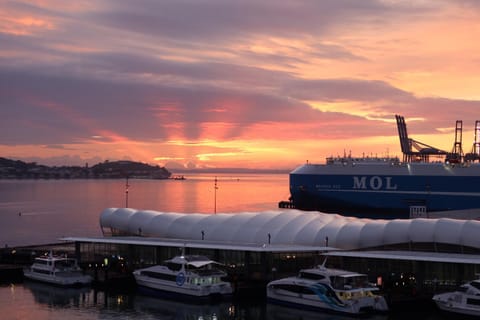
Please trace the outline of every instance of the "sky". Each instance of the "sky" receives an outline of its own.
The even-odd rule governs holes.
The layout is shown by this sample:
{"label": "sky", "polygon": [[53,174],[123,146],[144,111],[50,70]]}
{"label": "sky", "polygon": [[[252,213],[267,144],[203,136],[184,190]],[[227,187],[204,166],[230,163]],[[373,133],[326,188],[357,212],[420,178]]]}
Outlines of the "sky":
{"label": "sky", "polygon": [[74,1],[54,0],[16,1],[0,0],[0,157],[52,165],[91,165],[108,160],[129,160],[164,166],[171,169],[218,168],[293,169],[304,162],[324,163],[326,157],[340,155],[401,156],[395,114],[404,115],[411,138],[447,151],[453,150],[456,121],[462,119],[464,152],[470,152],[474,143],[475,121],[480,119],[480,1],[406,0],[283,0],[164,0],[110,0]]}

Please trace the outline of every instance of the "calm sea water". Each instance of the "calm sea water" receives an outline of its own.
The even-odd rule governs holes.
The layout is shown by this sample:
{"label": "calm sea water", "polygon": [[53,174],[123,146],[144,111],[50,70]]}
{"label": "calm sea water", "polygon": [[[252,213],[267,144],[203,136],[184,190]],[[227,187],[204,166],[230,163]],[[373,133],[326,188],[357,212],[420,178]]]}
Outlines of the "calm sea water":
{"label": "calm sea water", "polygon": [[[126,181],[118,180],[0,180],[0,246],[14,246],[52,243],[64,236],[100,236],[99,215],[105,208],[126,206],[139,209],[193,213],[235,212],[239,214],[243,212],[277,210],[279,201],[289,199],[288,174],[220,174],[216,175],[198,174],[187,176],[187,180],[129,180],[128,197],[126,191]],[[37,320],[56,319],[201,319],[205,320],[224,319],[246,320],[277,319],[289,320],[326,319],[339,320],[343,317],[326,314],[309,312],[270,305],[262,301],[238,301],[207,305],[194,305],[144,296],[134,292],[126,293],[95,291],[89,288],[79,289],[63,289],[37,283],[25,282],[0,286],[0,319],[5,320],[33,319]],[[408,318],[438,319],[438,313],[420,314],[413,312],[374,317],[377,319],[393,319]]]}
{"label": "calm sea water", "polygon": [[236,175],[227,174],[213,176],[197,174],[186,176],[187,180],[152,180],[130,179],[127,197],[125,180],[0,180],[0,246],[14,246],[55,242],[62,236],[101,236],[99,225],[99,214],[106,208],[127,206],[131,208],[192,213],[236,212],[277,210],[279,201],[289,199],[288,174],[277,174],[255,175],[244,174]]}

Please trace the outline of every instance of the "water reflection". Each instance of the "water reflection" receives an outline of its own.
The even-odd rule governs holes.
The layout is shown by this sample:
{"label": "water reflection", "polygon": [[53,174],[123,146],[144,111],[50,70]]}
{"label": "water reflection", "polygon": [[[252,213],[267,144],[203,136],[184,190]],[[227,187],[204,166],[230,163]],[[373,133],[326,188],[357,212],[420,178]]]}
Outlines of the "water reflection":
{"label": "water reflection", "polygon": [[[351,320],[354,318],[351,316],[345,316],[338,314],[331,313],[319,311],[309,310],[304,310],[297,308],[292,308],[279,305],[275,304],[268,303],[266,306],[266,319],[271,320],[316,320],[320,319],[325,320]],[[367,316],[369,317],[365,319],[380,320],[387,320],[389,315],[383,314],[373,314]]]}
{"label": "water reflection", "polygon": [[133,292],[125,293],[98,291],[88,287],[82,288],[64,288],[31,281],[24,281],[23,288],[31,293],[32,300],[27,302],[25,295],[22,299],[22,305],[17,305],[18,309],[30,309],[34,314],[37,307],[41,311],[38,319],[48,319],[40,315],[47,309],[50,316],[63,314],[76,319],[89,319],[93,318],[102,319],[129,319],[136,318],[140,319],[211,320],[249,320],[264,319],[265,304],[249,301],[240,302],[228,301],[222,301],[213,303],[188,303],[177,300],[172,300],[140,294]]}
{"label": "water reflection", "polygon": [[61,307],[74,306],[78,307],[84,305],[91,290],[89,287],[77,288],[70,288],[58,287],[38,282],[30,281],[24,281],[24,287],[30,290],[36,303],[40,304],[44,304],[53,307]]}
{"label": "water reflection", "polygon": [[230,302],[226,302],[211,304],[191,304],[183,303],[178,301],[162,299],[156,297],[152,297],[141,295],[136,295],[134,298],[134,307],[136,311],[143,313],[148,313],[156,316],[160,319],[174,319],[178,320],[197,319],[211,320],[224,319],[235,319],[235,306]]}
{"label": "water reflection", "polygon": [[[36,320],[61,319],[77,320],[98,319],[107,320],[138,319],[147,320],[151,319],[200,320],[310,320],[316,319],[329,320],[351,320],[352,318],[330,313],[293,308],[267,303],[262,299],[234,300],[208,304],[195,304],[144,295],[136,292],[108,292],[95,290],[91,288],[63,288],[35,282],[24,282],[23,284],[0,287],[0,311],[9,315],[9,319],[30,319],[24,314],[35,315]],[[448,319],[434,310],[416,310],[405,308],[386,315],[372,315],[366,318],[376,320],[392,320],[410,318],[419,318],[426,320]]]}

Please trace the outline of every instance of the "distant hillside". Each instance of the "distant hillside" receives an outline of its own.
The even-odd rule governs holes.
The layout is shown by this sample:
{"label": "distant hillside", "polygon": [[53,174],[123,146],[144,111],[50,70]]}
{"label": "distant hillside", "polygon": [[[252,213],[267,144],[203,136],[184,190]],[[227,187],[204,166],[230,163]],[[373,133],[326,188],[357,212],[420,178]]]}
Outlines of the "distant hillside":
{"label": "distant hillside", "polygon": [[166,168],[132,161],[107,161],[95,165],[91,167],[69,166],[57,166],[51,167],[43,165],[38,165],[36,162],[28,163],[18,160],[13,160],[0,157],[0,179],[74,179],[83,178],[106,179],[131,178],[154,179],[166,179],[170,178],[171,174]]}
{"label": "distant hillside", "polygon": [[171,174],[166,168],[158,166],[153,166],[146,164],[138,162],[127,161],[121,160],[123,161],[116,161],[112,162],[106,161],[92,166],[90,170],[94,173],[95,176],[103,178],[123,178],[127,177],[132,178],[168,179],[171,175]]}

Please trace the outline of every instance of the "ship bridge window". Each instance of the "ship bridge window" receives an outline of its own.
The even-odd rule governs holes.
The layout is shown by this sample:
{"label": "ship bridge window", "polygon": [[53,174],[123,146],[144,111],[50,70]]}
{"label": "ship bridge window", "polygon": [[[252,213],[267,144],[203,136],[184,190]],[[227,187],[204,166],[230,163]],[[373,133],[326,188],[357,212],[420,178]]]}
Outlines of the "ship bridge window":
{"label": "ship bridge window", "polygon": [[32,270],[37,273],[47,274],[51,274],[50,270],[37,269],[35,268]]}

